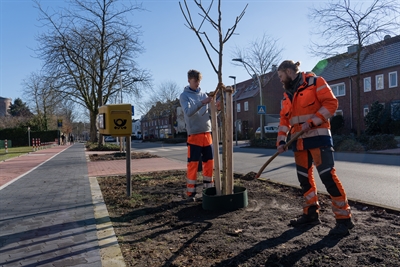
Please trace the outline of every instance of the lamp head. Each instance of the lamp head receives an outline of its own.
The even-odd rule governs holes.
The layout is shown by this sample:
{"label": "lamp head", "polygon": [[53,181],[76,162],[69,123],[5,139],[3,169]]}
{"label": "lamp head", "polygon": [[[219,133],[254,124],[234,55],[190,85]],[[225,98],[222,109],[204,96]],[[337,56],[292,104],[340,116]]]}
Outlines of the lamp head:
{"label": "lamp head", "polygon": [[243,62],[243,59],[239,58],[235,58],[231,60],[234,61]]}

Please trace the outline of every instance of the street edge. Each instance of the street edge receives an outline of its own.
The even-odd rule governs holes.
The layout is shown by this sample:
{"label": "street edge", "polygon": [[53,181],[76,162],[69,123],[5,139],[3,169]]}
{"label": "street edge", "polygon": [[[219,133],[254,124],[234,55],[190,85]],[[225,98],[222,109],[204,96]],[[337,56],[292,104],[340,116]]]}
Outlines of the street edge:
{"label": "street edge", "polygon": [[114,230],[112,223],[109,217],[109,214],[102,195],[101,190],[96,177],[89,177],[92,199],[94,210],[94,215],[96,222],[97,235],[100,249],[101,258],[102,266],[113,267],[126,267],[126,265],[116,236]]}

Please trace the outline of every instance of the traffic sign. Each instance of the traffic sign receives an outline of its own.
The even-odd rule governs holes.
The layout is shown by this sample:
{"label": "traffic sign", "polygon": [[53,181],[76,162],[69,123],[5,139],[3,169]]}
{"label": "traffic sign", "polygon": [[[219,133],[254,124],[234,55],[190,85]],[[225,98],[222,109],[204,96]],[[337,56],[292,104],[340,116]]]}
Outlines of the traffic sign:
{"label": "traffic sign", "polygon": [[264,105],[258,105],[257,110],[258,114],[266,114],[266,106]]}

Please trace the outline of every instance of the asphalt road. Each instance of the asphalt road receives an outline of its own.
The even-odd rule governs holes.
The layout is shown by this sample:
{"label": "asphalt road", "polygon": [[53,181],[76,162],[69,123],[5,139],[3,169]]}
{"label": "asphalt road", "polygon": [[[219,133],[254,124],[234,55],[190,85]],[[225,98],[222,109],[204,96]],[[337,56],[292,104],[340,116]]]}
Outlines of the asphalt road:
{"label": "asphalt road", "polygon": [[[348,195],[349,199],[356,200],[393,209],[400,210],[400,155],[373,154],[353,153],[345,153],[335,152],[335,166],[339,177]],[[259,168],[277,151],[273,149],[263,149],[234,146],[234,172],[245,174],[251,172],[258,172]],[[293,152],[287,151],[274,159],[266,168],[262,174],[261,177],[289,185],[298,186],[293,155]],[[164,157],[180,161],[186,162],[186,144],[170,144],[143,142],[132,142],[132,151],[146,151]],[[317,187],[320,192],[326,192],[326,191],[316,172],[315,173]]]}

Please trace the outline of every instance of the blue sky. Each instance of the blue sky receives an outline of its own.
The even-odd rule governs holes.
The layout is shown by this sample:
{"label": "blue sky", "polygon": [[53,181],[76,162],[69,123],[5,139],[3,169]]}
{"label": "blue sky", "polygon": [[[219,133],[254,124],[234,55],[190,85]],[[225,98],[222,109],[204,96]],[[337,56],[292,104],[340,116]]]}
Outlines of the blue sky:
{"label": "blue sky", "polygon": [[[236,34],[224,45],[223,82],[227,85],[233,85],[233,80],[228,76],[236,76],[239,83],[250,78],[244,68],[232,65],[231,61],[235,47],[245,47],[252,41],[262,36],[264,32],[273,38],[278,40],[278,44],[283,47],[282,59],[291,59],[295,61],[301,61],[301,69],[305,71],[311,70],[315,66],[319,59],[315,57],[311,57],[307,50],[311,36],[309,35],[312,25],[308,19],[309,8],[323,1],[279,0],[274,1],[266,0],[222,0],[223,19],[222,24],[225,31],[232,26],[235,19],[241,12],[248,2],[246,13],[236,29]],[[173,81],[183,88],[187,83],[186,73],[190,69],[197,69],[203,73],[202,89],[208,92],[215,90],[217,83],[217,75],[213,70],[209,61],[195,34],[184,25],[186,23],[179,7],[179,0],[144,0],[141,5],[149,11],[136,12],[131,18],[132,24],[141,25],[143,33],[142,39],[145,51],[137,61],[141,67],[149,70],[152,74],[155,86],[167,81]],[[41,61],[35,58],[34,50],[38,45],[34,37],[45,30],[39,27],[38,16],[38,11],[31,0],[0,0],[0,96],[14,99],[20,97],[25,103],[30,101],[23,96],[23,80],[28,78],[31,73],[39,71],[41,66]],[[41,0],[42,6],[54,8],[66,5],[67,1],[55,0]],[[198,11],[191,0],[188,0],[194,20],[199,20]],[[215,30],[206,30],[209,35],[216,35]]]}

